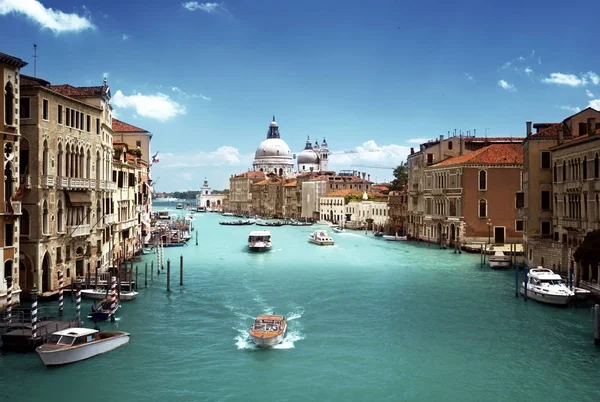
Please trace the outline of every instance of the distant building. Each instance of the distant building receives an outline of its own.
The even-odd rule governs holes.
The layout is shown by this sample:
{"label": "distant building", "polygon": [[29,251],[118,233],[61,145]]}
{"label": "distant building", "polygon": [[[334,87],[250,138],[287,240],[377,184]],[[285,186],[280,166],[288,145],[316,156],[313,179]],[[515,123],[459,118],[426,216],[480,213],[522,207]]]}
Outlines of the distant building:
{"label": "distant building", "polygon": [[324,138],[320,147],[317,139],[313,146],[308,136],[304,149],[297,156],[297,173],[328,171],[328,161],[329,155],[328,144]]}
{"label": "distant building", "polygon": [[289,147],[285,141],[280,138],[279,128],[273,115],[273,121],[270,123],[267,135],[267,139],[261,142],[256,151],[252,170],[267,173],[272,173],[284,177],[292,177],[294,173],[293,155]]}
{"label": "distant building", "polygon": [[196,197],[196,206],[203,207],[208,209],[223,210],[225,200],[227,200],[228,196],[227,194],[212,194],[212,190],[208,184],[208,180],[205,178],[203,185],[200,190],[200,193]]}
{"label": "distant building", "polygon": [[256,172],[252,171],[237,175],[233,175],[230,177],[229,194],[229,204],[228,211],[239,214],[250,214],[252,209],[252,203],[251,184],[265,180],[265,173],[260,171]]}

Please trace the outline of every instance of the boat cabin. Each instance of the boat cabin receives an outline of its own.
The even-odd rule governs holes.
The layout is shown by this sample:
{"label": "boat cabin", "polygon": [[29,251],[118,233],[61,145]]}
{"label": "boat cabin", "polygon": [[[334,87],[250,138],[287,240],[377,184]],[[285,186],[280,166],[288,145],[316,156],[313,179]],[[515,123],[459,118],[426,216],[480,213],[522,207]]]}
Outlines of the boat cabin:
{"label": "boat cabin", "polygon": [[76,346],[102,339],[101,333],[97,330],[84,328],[72,328],[54,333],[49,337],[46,343],[47,345],[68,346]]}
{"label": "boat cabin", "polygon": [[251,231],[249,235],[248,241],[251,242],[257,242],[261,241],[263,242],[267,242],[271,241],[271,233],[267,231]]}
{"label": "boat cabin", "polygon": [[284,316],[266,315],[262,315],[257,317],[252,327],[252,330],[263,331],[278,331],[282,330],[284,320]]}

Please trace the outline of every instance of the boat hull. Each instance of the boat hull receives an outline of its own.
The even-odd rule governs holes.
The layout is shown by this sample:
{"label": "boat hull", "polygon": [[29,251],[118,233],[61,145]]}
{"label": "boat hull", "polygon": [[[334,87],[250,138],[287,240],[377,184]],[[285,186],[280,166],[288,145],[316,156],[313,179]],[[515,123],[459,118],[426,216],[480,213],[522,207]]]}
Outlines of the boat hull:
{"label": "boat hull", "polygon": [[[567,305],[574,297],[570,295],[556,295],[544,293],[534,289],[528,287],[527,292],[527,297],[542,303],[550,304],[555,305]],[[521,284],[520,292],[523,296],[524,292],[524,286],[525,285]]]}
{"label": "boat hull", "polygon": [[394,236],[384,235],[380,237],[383,237],[385,240],[390,241],[406,241],[408,237],[404,236]]}
{"label": "boat hull", "polygon": [[309,238],[309,240],[311,243],[323,246],[328,245],[334,245],[334,241],[321,241]]}
{"label": "boat hull", "polygon": [[283,340],[285,336],[285,331],[281,334],[273,337],[270,337],[264,338],[251,335],[252,340],[255,345],[260,348],[267,348],[275,346],[283,342]]}
{"label": "boat hull", "polygon": [[50,351],[45,351],[41,350],[42,346],[38,347],[36,351],[44,364],[47,366],[52,366],[63,365],[80,361],[108,352],[128,343],[130,339],[130,333],[123,333],[111,338],[75,347]]}
{"label": "boat hull", "polygon": [[495,260],[490,257],[489,260],[489,264],[491,268],[509,268],[511,263],[510,260]]}
{"label": "boat hull", "polygon": [[[106,298],[107,296],[106,292],[101,292],[86,290],[81,291],[82,298],[88,299],[101,300]],[[119,299],[123,301],[129,301],[135,299],[139,292],[121,292]]]}
{"label": "boat hull", "polygon": [[268,246],[248,246],[248,249],[253,252],[266,252],[271,250],[271,246],[270,245]]}

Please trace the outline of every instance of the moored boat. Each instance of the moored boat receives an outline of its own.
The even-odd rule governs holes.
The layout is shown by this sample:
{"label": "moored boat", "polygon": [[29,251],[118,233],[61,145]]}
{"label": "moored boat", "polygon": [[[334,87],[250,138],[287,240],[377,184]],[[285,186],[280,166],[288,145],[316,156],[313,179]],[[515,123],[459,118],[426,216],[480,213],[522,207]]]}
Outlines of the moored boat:
{"label": "moored boat", "polygon": [[[82,289],[81,292],[82,298],[91,299],[101,300],[105,298],[107,294],[106,290],[98,289]],[[134,300],[138,294],[138,292],[132,291],[125,292],[121,292],[120,295],[117,293],[119,300],[126,301]]]}
{"label": "moored boat", "polygon": [[496,251],[493,255],[488,257],[490,267],[493,268],[506,268],[510,267],[511,262],[511,258],[510,255],[506,255],[501,251]]}
{"label": "moored boat", "polygon": [[522,282],[520,290],[521,294],[526,294],[527,297],[543,303],[559,305],[567,305],[575,296],[575,292],[567,287],[562,281],[561,276],[546,268],[539,266],[528,271],[526,281]]}
{"label": "moored boat", "polygon": [[259,347],[271,347],[283,342],[287,328],[287,322],[285,316],[266,314],[264,314],[257,317],[249,331],[249,333],[254,343]]}
{"label": "moored boat", "polygon": [[308,236],[310,242],[319,245],[334,245],[334,240],[328,235],[327,231],[323,230],[317,230],[313,232]]}
{"label": "moored boat", "polygon": [[182,203],[178,203],[176,207],[176,209],[183,209],[183,205]]}
{"label": "moored boat", "polygon": [[399,236],[396,234],[394,235],[386,235],[380,236],[384,239],[388,241],[407,241],[407,236]]}
{"label": "moored boat", "polygon": [[261,252],[270,250],[272,246],[272,240],[271,233],[267,231],[253,231],[249,233],[248,243],[248,247],[250,251]]}
{"label": "moored boat", "polygon": [[[110,298],[104,298],[100,303],[96,305],[95,302],[91,307],[91,313],[87,316],[94,321],[103,321],[108,320],[111,312],[111,302]],[[116,308],[119,308],[118,302]]]}
{"label": "moored boat", "polygon": [[334,227],[332,230],[336,233],[341,233],[345,231],[343,228],[339,227]]}
{"label": "moored boat", "polygon": [[46,343],[36,348],[36,351],[45,365],[50,366],[63,365],[87,359],[92,357],[115,349],[129,342],[130,338],[130,334],[125,332],[119,331],[101,332],[95,329],[81,328],[72,328],[65,330],[56,332],[51,335]]}
{"label": "moored boat", "polygon": [[220,225],[235,226],[250,225],[254,224],[254,222],[250,220],[244,220],[246,221],[239,220],[241,221],[223,221],[219,222]]}

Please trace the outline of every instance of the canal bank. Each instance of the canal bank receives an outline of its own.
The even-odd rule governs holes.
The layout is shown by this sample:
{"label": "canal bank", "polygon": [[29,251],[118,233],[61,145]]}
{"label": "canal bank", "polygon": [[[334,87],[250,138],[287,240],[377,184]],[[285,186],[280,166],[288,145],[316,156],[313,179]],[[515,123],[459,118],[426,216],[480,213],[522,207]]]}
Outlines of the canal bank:
{"label": "canal bank", "polygon": [[[600,364],[600,350],[593,345],[592,323],[589,309],[556,308],[514,297],[514,272],[480,268],[478,256],[410,243],[386,241],[354,232],[333,235],[337,245],[325,248],[308,243],[307,236],[315,227],[272,227],[273,251],[261,254],[246,253],[245,244],[252,226],[232,227],[218,225],[220,214],[195,214],[194,225],[198,230],[199,245],[163,249],[172,263],[171,292],[167,295],[164,271],[144,289],[141,277],[137,300],[122,303],[115,326],[132,334],[130,345],[87,361],[55,369],[46,369],[35,354],[0,356],[0,394],[16,400],[46,401],[51,394],[65,401],[104,400],[108,397],[132,401],[253,400],[526,400],[596,401],[600,396],[595,380]],[[275,350],[256,350],[246,335],[255,315],[268,312],[284,314],[289,318],[289,338]],[[179,255],[184,255],[184,287],[178,287]],[[75,315],[75,304],[65,299],[65,315]],[[89,311],[91,303],[85,301],[81,311]],[[102,329],[114,328],[112,323],[101,323]],[[148,255],[143,261],[155,260],[156,255]]]}

